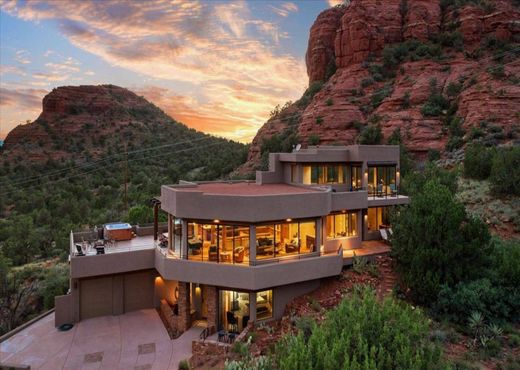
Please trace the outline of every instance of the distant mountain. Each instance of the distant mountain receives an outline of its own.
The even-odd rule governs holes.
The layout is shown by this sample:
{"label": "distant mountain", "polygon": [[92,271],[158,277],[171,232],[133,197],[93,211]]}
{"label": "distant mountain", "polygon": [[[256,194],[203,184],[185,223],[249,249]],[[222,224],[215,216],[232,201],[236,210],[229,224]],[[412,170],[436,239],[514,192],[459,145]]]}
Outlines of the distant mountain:
{"label": "distant mountain", "polygon": [[306,58],[309,87],[300,100],[273,111],[271,118],[261,128],[251,144],[247,163],[239,171],[245,173],[265,166],[268,151],[290,150],[295,143],[331,145],[366,142],[375,129],[380,128],[385,144],[390,137],[399,135],[408,149],[418,157],[424,158],[429,151],[438,151],[442,154],[458,148],[473,140],[478,140],[489,146],[513,142],[520,137],[520,50],[519,2],[515,0],[478,1],[430,0],[353,0],[347,4],[328,9],[319,14],[310,31]]}
{"label": "distant mountain", "polygon": [[145,99],[126,89],[112,85],[102,85],[98,86],[67,86],[56,88],[43,98],[42,113],[34,122],[17,126],[6,136],[2,157],[34,162],[46,161],[50,159],[57,160],[78,159],[85,157],[94,159],[125,150],[131,151],[161,144],[174,144],[179,141],[203,139],[229,145],[230,147],[241,148],[241,144],[213,137],[189,128],[174,120],[157,107]]}

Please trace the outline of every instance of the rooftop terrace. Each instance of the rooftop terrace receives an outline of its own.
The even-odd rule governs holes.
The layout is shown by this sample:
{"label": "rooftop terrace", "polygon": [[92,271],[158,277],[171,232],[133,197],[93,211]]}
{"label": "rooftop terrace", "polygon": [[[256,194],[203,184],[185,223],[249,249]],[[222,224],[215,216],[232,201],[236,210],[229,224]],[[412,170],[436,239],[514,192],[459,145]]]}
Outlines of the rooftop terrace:
{"label": "rooftop terrace", "polygon": [[219,182],[197,183],[186,183],[178,185],[171,185],[170,187],[176,191],[189,192],[201,192],[205,194],[224,195],[244,195],[251,196],[274,195],[313,193],[323,191],[327,189],[326,187],[301,187],[282,183],[272,184],[258,184],[254,182],[245,181],[243,182]]}

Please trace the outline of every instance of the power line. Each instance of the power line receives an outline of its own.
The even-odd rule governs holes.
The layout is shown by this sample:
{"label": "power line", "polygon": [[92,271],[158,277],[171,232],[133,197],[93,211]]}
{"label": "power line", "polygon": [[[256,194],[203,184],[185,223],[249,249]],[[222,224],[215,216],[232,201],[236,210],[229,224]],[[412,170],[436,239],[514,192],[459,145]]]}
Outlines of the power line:
{"label": "power line", "polygon": [[[92,173],[98,171],[101,166],[98,167],[89,169],[89,170],[75,174],[55,180],[47,182],[46,185],[54,184],[68,180],[77,177]],[[175,154],[185,152],[200,148],[194,147],[190,148],[182,149],[171,152],[167,151],[156,155],[144,157],[145,158],[139,158],[129,159],[128,162],[143,160],[151,158],[154,158],[162,156],[171,154]],[[5,196],[17,192],[19,189],[15,190],[9,191],[0,194],[0,196]],[[204,147],[204,149],[208,148],[213,146],[223,144],[221,143],[212,143],[214,144],[209,144]],[[30,185],[23,190],[34,189],[37,185]],[[113,162],[113,164],[117,164],[125,160],[122,160]]]}

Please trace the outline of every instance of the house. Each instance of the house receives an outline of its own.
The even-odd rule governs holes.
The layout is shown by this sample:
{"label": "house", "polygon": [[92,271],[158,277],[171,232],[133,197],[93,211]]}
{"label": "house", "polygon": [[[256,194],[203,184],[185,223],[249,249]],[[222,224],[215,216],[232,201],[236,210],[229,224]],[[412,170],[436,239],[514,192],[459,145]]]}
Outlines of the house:
{"label": "house", "polygon": [[240,332],[248,323],[280,318],[287,304],[294,298],[318,288],[321,279],[340,274],[344,265],[352,262],[352,250],[363,248],[367,241],[381,238],[381,231],[389,228],[389,213],[392,206],[407,204],[409,199],[399,193],[399,146],[314,146],[289,153],[269,154],[269,171],[257,171],[256,181],[190,182],[162,186],[160,198],[155,201],[156,217],[160,210],[167,214],[167,224],[150,227],[138,227],[122,224],[107,226],[103,237],[108,240],[95,252],[92,242],[100,238],[100,232],[71,233],[70,293],[56,298],[56,325],[104,315],[115,315],[138,309],[159,307],[173,330],[184,332],[196,321],[204,320],[211,331]]}

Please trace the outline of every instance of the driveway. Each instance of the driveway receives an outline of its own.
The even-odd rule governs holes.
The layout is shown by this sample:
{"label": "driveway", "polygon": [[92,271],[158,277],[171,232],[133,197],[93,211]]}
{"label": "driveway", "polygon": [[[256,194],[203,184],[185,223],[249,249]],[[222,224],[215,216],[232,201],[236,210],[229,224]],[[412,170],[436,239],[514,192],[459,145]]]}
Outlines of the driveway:
{"label": "driveway", "polygon": [[85,320],[75,325],[70,331],[61,332],[54,328],[54,313],[47,316],[0,344],[0,362],[30,365],[32,369],[108,369],[159,370],[178,369],[179,362],[190,357],[192,340],[197,339],[202,328],[194,327],[175,340],[170,339],[157,312],[153,308],[128,313],[118,316],[106,316]]}

